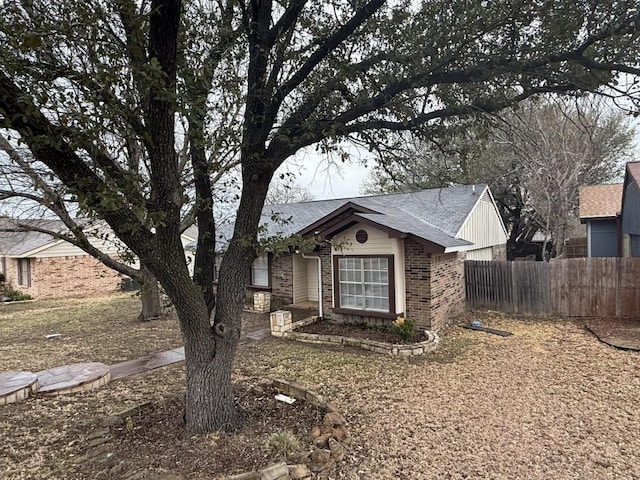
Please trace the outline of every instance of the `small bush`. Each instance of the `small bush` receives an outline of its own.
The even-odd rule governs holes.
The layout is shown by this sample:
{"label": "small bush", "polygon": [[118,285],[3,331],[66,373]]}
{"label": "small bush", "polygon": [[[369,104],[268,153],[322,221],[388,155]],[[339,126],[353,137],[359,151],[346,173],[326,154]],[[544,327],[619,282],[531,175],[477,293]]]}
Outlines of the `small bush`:
{"label": "small bush", "polygon": [[273,459],[279,459],[284,458],[285,460],[289,457],[300,451],[302,447],[300,441],[295,434],[288,430],[279,430],[269,435],[264,444],[265,449]]}
{"label": "small bush", "polygon": [[396,320],[392,323],[391,328],[392,332],[400,336],[404,342],[410,340],[414,336],[415,332],[415,321],[411,319],[399,316],[398,316]]}
{"label": "small bush", "polygon": [[5,284],[1,289],[1,294],[6,297],[10,299],[10,301],[17,301],[30,300],[33,298],[28,294],[24,293],[14,289],[10,284]]}

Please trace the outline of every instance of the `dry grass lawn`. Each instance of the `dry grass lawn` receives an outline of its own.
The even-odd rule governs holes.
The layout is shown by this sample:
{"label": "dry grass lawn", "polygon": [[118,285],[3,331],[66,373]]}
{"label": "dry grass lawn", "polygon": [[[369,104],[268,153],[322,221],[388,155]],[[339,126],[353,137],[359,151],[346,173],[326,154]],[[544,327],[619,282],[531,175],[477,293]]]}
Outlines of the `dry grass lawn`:
{"label": "dry grass lawn", "polygon": [[[640,408],[640,353],[623,351],[602,344],[577,322],[516,319],[494,313],[476,315],[489,327],[508,330],[516,335],[506,338],[452,327],[435,353],[419,359],[392,358],[351,350],[319,348],[273,339],[241,345],[235,367],[236,379],[251,383],[265,377],[282,377],[313,389],[336,401],[347,417],[353,440],[341,472],[333,478],[364,479],[640,479]],[[136,326],[137,301],[122,297],[62,303],[38,303],[0,308],[0,370],[20,368],[31,370],[82,360],[118,361],[180,344],[175,319]],[[0,407],[0,477],[14,479],[87,479],[86,471],[79,467],[79,439],[106,415],[144,399],[161,399],[180,394],[183,388],[184,367],[176,365],[112,383],[95,392],[64,397],[32,399],[24,403]],[[203,480],[210,478],[205,471],[175,469],[172,473]],[[139,467],[160,473],[156,466],[169,463],[152,458]],[[69,339],[42,341],[42,334],[63,332]],[[169,449],[157,455],[177,455]]]}

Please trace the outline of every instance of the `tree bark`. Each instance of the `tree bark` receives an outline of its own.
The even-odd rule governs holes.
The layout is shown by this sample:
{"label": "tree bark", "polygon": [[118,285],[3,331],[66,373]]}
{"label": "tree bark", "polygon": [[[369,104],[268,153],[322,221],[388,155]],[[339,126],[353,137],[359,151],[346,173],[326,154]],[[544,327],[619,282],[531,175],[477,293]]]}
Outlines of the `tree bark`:
{"label": "tree bark", "polygon": [[141,288],[140,292],[141,300],[141,312],[138,317],[138,320],[143,322],[153,320],[162,317],[162,308],[160,298],[160,291],[158,283],[152,272],[141,262],[140,268],[141,272]]}
{"label": "tree bark", "polygon": [[[211,326],[208,309],[201,288],[193,282],[189,276],[183,253],[176,248],[168,247],[159,258],[163,260],[162,268],[158,269],[158,278],[174,304],[181,328],[185,347],[186,375],[186,433],[190,435],[220,430],[232,430],[239,425],[237,412],[234,400],[231,379],[233,360],[240,335],[240,318],[242,303],[237,315],[226,317],[217,325]],[[240,286],[244,290],[244,281]]]}

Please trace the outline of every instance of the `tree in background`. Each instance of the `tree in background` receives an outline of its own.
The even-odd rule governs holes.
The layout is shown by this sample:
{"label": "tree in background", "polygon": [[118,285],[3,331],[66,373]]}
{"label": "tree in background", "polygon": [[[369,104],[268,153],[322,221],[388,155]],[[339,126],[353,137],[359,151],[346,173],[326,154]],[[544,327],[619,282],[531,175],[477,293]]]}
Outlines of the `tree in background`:
{"label": "tree in background", "polygon": [[[619,74],[639,76],[639,2],[510,2],[343,0],[274,2],[269,0],[194,2],[171,0],[95,2],[35,0],[4,4],[0,26],[0,126],[16,134],[38,162],[59,179],[84,208],[103,219],[159,280],[176,308],[185,345],[186,365],[186,427],[189,434],[236,427],[239,421],[231,386],[231,367],[240,335],[240,323],[247,275],[260,247],[257,237],[260,217],[273,175],[284,161],[311,145],[330,150],[347,138],[374,149],[389,143],[389,132],[419,130],[431,137],[446,119],[496,112],[542,93],[577,93],[615,84]],[[238,146],[234,157],[242,171],[242,190],[233,233],[221,265],[213,324],[210,319],[216,225],[209,221],[215,198],[210,178],[217,170],[218,155],[185,159],[178,149],[188,127],[204,119],[203,129],[194,137],[200,146],[214,145],[212,138]],[[180,238],[191,200],[199,228],[194,280],[190,278]],[[199,76],[198,105],[182,103],[189,94],[188,75],[178,67],[191,64],[194,73],[212,70],[214,74]],[[620,94],[639,102],[634,83]],[[179,119],[191,107],[193,115],[182,128]],[[233,107],[239,116],[226,117]],[[202,28],[191,28],[200,17]],[[202,59],[214,59],[205,67]]]}
{"label": "tree in background", "polygon": [[541,252],[547,252],[547,242],[551,241],[551,253],[556,256],[562,256],[568,229],[577,222],[578,190],[581,185],[607,183],[619,178],[625,162],[630,159],[634,150],[634,130],[623,112],[612,109],[602,98],[584,97],[577,100],[552,98],[524,102],[493,117],[455,123],[439,138],[428,143],[415,138],[404,139],[404,144],[392,152],[381,152],[380,162],[364,186],[366,193],[440,187],[456,184],[485,183],[490,186],[510,234],[508,249],[511,257],[531,253],[531,242],[537,231],[546,237]]}
{"label": "tree in background", "polygon": [[310,201],[314,199],[314,197],[310,191],[296,182],[291,178],[281,178],[280,181],[274,181],[270,187],[265,200],[265,205],[275,205]]}

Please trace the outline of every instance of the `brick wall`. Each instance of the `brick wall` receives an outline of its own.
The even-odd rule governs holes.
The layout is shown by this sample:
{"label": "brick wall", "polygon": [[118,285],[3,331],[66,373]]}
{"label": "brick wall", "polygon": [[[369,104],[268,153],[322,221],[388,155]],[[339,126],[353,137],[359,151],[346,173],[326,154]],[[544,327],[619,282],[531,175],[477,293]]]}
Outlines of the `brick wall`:
{"label": "brick wall", "polygon": [[271,278],[272,296],[276,302],[281,302],[285,304],[289,304],[293,303],[293,257],[290,253],[276,257],[272,257],[271,270]]}
{"label": "brick wall", "polygon": [[423,246],[416,242],[409,240],[405,240],[404,248],[405,260],[406,317],[414,320],[419,328],[424,329],[430,329],[431,325],[431,258],[430,254],[424,252]]}
{"label": "brick wall", "polygon": [[460,313],[464,310],[465,306],[464,267],[464,253],[450,253],[448,254],[436,255],[432,257],[431,274],[431,330],[439,331],[450,322],[452,316]]}
{"label": "brick wall", "polygon": [[119,273],[107,267],[92,257],[87,255],[81,256],[31,258],[31,286],[18,285],[17,259],[6,258],[7,274],[7,279],[15,289],[28,294],[37,299],[43,299],[85,296],[95,294],[109,294],[120,290],[122,277]]}
{"label": "brick wall", "polygon": [[332,311],[333,295],[332,259],[331,250],[331,245],[321,245],[315,255],[321,258],[322,276],[322,291],[323,317],[334,319],[335,316]]}

